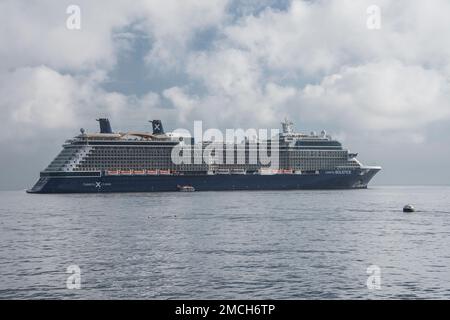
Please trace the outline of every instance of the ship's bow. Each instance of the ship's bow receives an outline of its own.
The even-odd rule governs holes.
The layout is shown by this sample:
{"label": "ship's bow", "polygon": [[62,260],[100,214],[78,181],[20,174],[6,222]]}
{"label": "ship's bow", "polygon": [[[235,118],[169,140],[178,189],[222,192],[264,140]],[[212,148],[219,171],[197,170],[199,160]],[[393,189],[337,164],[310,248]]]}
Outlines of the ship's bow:
{"label": "ship's bow", "polygon": [[366,166],[361,169],[361,178],[358,182],[362,188],[367,188],[367,187],[369,183],[372,179],[381,169],[381,167],[377,166]]}

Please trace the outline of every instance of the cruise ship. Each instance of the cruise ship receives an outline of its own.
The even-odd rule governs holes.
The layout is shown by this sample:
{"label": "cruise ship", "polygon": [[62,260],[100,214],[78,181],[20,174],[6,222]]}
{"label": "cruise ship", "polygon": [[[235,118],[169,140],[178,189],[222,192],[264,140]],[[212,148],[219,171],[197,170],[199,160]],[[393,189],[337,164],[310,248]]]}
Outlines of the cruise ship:
{"label": "cruise ship", "polygon": [[[195,141],[193,137],[179,135],[174,132],[165,133],[161,120],[151,120],[153,132],[113,132],[108,118],[97,119],[101,131],[97,133],[88,133],[82,128],[79,135],[65,142],[62,150],[41,174],[38,180],[28,193],[89,193],[189,191],[254,190],[334,189],[360,189],[367,188],[369,182],[381,168],[377,166],[365,166],[356,159],[357,154],[345,149],[340,142],[334,139],[324,131],[318,134],[314,132],[307,134],[295,132],[292,122],[286,119],[282,124],[282,130],[277,135],[265,140],[253,140],[246,138],[241,141]],[[174,156],[178,152],[185,161],[174,161]],[[272,158],[271,163],[267,163],[267,155]],[[232,157],[228,152],[232,150]]]}

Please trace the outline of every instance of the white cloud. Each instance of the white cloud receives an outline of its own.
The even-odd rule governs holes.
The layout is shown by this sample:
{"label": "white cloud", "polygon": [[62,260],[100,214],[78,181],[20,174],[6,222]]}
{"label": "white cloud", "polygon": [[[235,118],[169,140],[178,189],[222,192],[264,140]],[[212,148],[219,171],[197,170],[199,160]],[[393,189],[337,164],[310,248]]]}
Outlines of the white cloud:
{"label": "white cloud", "polygon": [[329,121],[339,121],[343,126],[348,125],[357,130],[388,130],[417,129],[435,121],[450,117],[450,109],[448,105],[450,98],[450,84],[447,78],[435,70],[425,68],[415,65],[411,66],[405,65],[397,61],[386,61],[377,63],[370,63],[360,66],[343,68],[341,72],[325,77],[319,85],[307,85],[302,91],[299,97],[299,102],[304,107],[300,110],[312,119],[322,117]]}
{"label": "white cloud", "polygon": [[364,63],[368,61],[387,59],[397,59],[409,64],[425,64],[436,67],[448,67],[450,63],[450,38],[444,36],[450,29],[450,21],[447,16],[450,11],[450,3],[445,0],[436,0],[424,2],[419,0],[397,1],[380,0],[375,3],[381,8],[382,30],[368,30],[366,26],[367,15],[366,10],[374,1],[365,0],[356,2],[351,0],[330,1],[305,1],[295,0],[287,11],[268,9],[257,16],[245,16],[238,24],[229,26],[225,31],[230,45],[251,52],[252,56],[260,61],[262,65],[272,71],[293,72],[302,72],[310,76],[325,75],[336,71],[344,65]]}
{"label": "white cloud", "polygon": [[225,10],[228,0],[191,0],[187,1],[167,0],[163,2],[156,0],[139,0],[132,3],[126,0],[102,1],[79,0],[75,3],[81,8],[81,30],[68,30],[65,23],[69,16],[65,11],[74,1],[45,0],[37,2],[20,0],[2,0],[0,4],[0,12],[2,12],[2,28],[0,28],[0,37],[2,44],[0,48],[0,70],[29,66],[45,65],[58,70],[84,71],[96,68],[109,69],[113,67],[117,59],[117,54],[124,44],[123,41],[115,41],[113,34],[132,24],[152,38],[152,48],[148,55],[148,61],[158,65],[175,65],[185,50],[197,31],[213,26],[217,26],[226,16]]}
{"label": "white cloud", "polygon": [[218,38],[212,51],[200,52],[191,52],[186,71],[190,77],[202,85],[203,91],[186,86],[183,90],[183,100],[197,105],[189,108],[191,117],[203,117],[222,125],[269,125],[285,115],[321,122],[325,125],[337,124],[340,130],[353,131],[370,130],[374,131],[395,130],[399,131],[420,130],[434,122],[449,118],[450,39],[434,36],[444,34],[450,30],[450,20],[445,19],[442,8],[450,8],[450,2],[436,0],[425,4],[419,1],[378,1],[382,14],[382,30],[368,30],[366,26],[367,8],[373,2],[331,1],[293,1],[287,12],[269,8],[256,16],[249,15],[224,29],[225,38]]}
{"label": "white cloud", "polygon": [[[121,0],[106,3],[78,0],[82,13],[82,31],[67,31],[65,24],[67,2],[44,1],[39,4],[7,0],[0,5],[5,14],[1,37],[6,45],[0,46],[0,70],[2,79],[12,78],[11,84],[21,81],[21,87],[12,87],[1,100],[11,122],[28,121],[45,128],[74,123],[83,115],[92,116],[107,110],[113,116],[129,104],[131,108],[142,103],[140,98],[104,91],[102,86],[108,71],[116,64],[118,51],[127,47],[130,36],[117,38],[112,34],[132,24],[151,38],[151,48],[147,55],[147,63],[185,73],[190,82],[171,88],[163,89],[161,93],[174,107],[173,112],[182,123],[196,119],[205,119],[216,125],[245,124],[249,122],[252,126],[273,124],[274,120],[290,114],[323,121],[338,121],[342,127],[359,129],[358,125],[371,130],[406,130],[448,117],[447,106],[450,64],[450,40],[441,36],[450,29],[450,21],[445,16],[450,3],[443,0],[435,0],[426,4],[421,1],[378,1],[382,15],[382,29],[374,32],[366,28],[368,1],[293,1],[287,10],[268,8],[255,16],[249,13],[238,20],[232,20],[227,11],[228,0],[156,1],[138,1],[132,6]],[[190,46],[193,39],[209,27],[219,31],[211,50],[195,51]],[[36,101],[52,107],[54,113],[41,113],[36,107]],[[151,93],[151,105],[160,104],[158,93]],[[356,124],[347,120],[350,116],[362,118]],[[62,113],[71,116],[56,122]],[[5,82],[4,89],[13,86]],[[82,108],[84,102],[90,107]]]}
{"label": "white cloud", "polygon": [[187,67],[187,71],[191,79],[199,82],[204,89],[201,94],[193,93],[190,87],[180,88],[173,88],[165,93],[165,97],[170,100],[178,112],[182,111],[182,118],[183,122],[199,119],[207,120],[209,126],[232,126],[272,125],[274,119],[281,119],[284,115],[276,114],[282,105],[295,95],[296,89],[289,87],[284,87],[270,81],[266,82],[262,71],[249,53],[234,49],[220,49],[209,53],[192,54]]}
{"label": "white cloud", "polygon": [[261,70],[256,62],[252,60],[252,56],[244,51],[233,49],[227,49],[210,52],[212,53],[202,53],[192,55],[186,70],[190,76],[204,82],[204,84],[210,92],[222,92],[231,96],[244,93],[257,93],[261,79]]}
{"label": "white cloud", "polygon": [[166,99],[168,99],[175,108],[178,121],[183,124],[187,124],[188,120],[191,120],[193,110],[197,107],[199,102],[197,98],[187,95],[182,88],[177,87],[174,87],[164,90],[163,95]]}
{"label": "white cloud", "polygon": [[146,59],[148,63],[164,68],[173,69],[177,69],[181,68],[188,50],[190,41],[192,41],[197,32],[202,31],[210,27],[219,28],[226,17],[226,6],[229,0],[193,0],[187,1],[171,0],[167,0],[163,2],[156,0],[144,1],[142,7],[142,14],[145,19],[143,24],[144,30],[150,34],[153,38],[152,48],[148,54]]}
{"label": "white cloud", "polygon": [[120,50],[129,50],[129,43],[136,40],[130,31],[122,31],[130,26],[149,35],[152,41],[152,48],[149,54],[157,65],[166,65],[186,55],[182,52],[189,49],[187,45],[197,31],[220,22],[225,15],[226,0],[202,0],[180,1],[170,0],[163,3],[159,1],[138,1],[131,5],[128,1],[120,0],[106,2],[82,0],[75,2],[81,9],[81,30],[70,30],[66,28],[66,8],[74,2],[68,1],[43,0],[38,3],[26,1],[5,0],[0,3],[3,26],[0,30],[0,109],[8,122],[1,128],[3,141],[20,132],[21,136],[31,137],[34,132],[48,132],[81,125],[101,115],[120,119],[120,125],[152,113],[164,116],[168,110],[160,108],[159,94],[155,93],[149,87],[149,93],[143,97],[127,96],[117,92],[108,92],[101,88],[107,79],[107,74],[115,66]]}
{"label": "white cloud", "polygon": [[66,26],[66,21],[69,16],[66,12],[67,7],[73,2],[67,1],[44,0],[40,2],[16,0],[3,0],[0,4],[0,12],[2,12],[2,23],[4,27],[0,28],[0,37],[2,44],[0,48],[0,71],[29,66],[47,65],[51,68],[76,71],[81,70],[90,70],[96,68],[109,68],[116,62],[116,49],[112,39],[111,34],[115,28],[119,28],[128,24],[134,19],[134,13],[127,1],[120,0],[107,2],[82,0],[76,1],[81,9],[81,30],[69,30]]}
{"label": "white cloud", "polygon": [[0,109],[6,119],[0,129],[0,139],[4,141],[13,137],[19,141],[32,138],[39,134],[86,125],[91,123],[96,118],[100,116],[106,116],[118,119],[123,119],[122,123],[135,120],[140,120],[154,110],[160,107],[159,95],[151,92],[140,98],[133,96],[127,96],[114,92],[107,92],[101,89],[99,85],[105,75],[95,73],[85,76],[75,76],[61,74],[54,70],[44,66],[34,67],[35,68],[26,67],[0,75]]}

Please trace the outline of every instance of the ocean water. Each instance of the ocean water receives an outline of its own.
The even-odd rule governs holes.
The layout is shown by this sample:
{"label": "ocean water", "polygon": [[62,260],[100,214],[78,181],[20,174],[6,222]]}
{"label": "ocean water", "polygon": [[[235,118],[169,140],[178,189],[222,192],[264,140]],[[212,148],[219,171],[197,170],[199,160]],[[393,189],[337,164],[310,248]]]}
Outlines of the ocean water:
{"label": "ocean water", "polygon": [[[33,299],[274,299],[325,299],[450,298],[450,187],[372,187],[366,190],[162,193],[61,195],[31,195],[18,191],[0,192],[0,298]],[[67,267],[77,264],[81,271],[79,289],[67,289]],[[367,287],[369,266],[376,266],[380,272],[368,280],[379,285]],[[402,206],[408,203],[414,204],[418,211],[414,213],[402,213]]]}

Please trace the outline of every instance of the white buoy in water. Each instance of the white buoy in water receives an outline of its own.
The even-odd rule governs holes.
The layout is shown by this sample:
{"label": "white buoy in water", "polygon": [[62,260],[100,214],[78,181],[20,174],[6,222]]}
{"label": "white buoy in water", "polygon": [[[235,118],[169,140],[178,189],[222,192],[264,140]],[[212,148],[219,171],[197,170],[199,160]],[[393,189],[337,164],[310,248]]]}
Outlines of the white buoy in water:
{"label": "white buoy in water", "polygon": [[403,207],[403,212],[415,212],[415,209],[413,205],[408,204]]}

